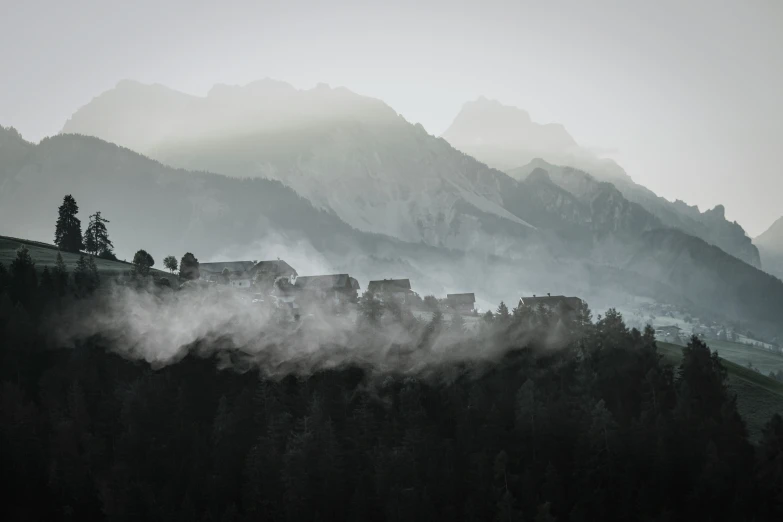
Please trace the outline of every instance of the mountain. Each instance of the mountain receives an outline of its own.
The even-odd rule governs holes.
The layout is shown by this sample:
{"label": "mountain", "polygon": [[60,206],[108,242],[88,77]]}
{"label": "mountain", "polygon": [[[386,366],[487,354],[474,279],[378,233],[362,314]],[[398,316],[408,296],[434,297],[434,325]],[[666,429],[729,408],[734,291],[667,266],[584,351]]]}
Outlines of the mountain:
{"label": "mountain", "polygon": [[[321,85],[311,90],[298,90],[282,82],[266,80],[241,87],[216,86],[203,98],[183,94],[172,103],[175,92],[161,86],[122,82],[81,109],[65,124],[64,131],[98,136],[138,150],[167,164],[192,170],[205,170],[237,177],[262,177],[281,181],[320,209],[331,212],[355,229],[390,236],[401,240],[466,251],[480,251],[516,259],[544,259],[563,256],[623,263],[629,254],[625,248],[635,234],[662,225],[639,206],[629,203],[608,183],[586,200],[580,200],[543,178],[519,182],[457,150],[443,140],[430,135],[419,125],[412,125],[380,101]],[[556,128],[540,144],[572,143],[572,139]]]}
{"label": "mountain", "polygon": [[[0,234],[49,242],[63,194],[73,193],[80,206],[82,220],[98,209],[110,220],[109,231],[120,258],[128,258],[141,247],[158,259],[191,251],[201,260],[284,258],[304,274],[350,272],[365,286],[367,280],[388,277],[407,277],[420,294],[475,291],[483,308],[494,307],[501,299],[512,304],[520,295],[549,292],[583,296],[599,311],[637,296],[670,303],[721,319],[740,320],[764,333],[770,328],[763,315],[757,319],[752,296],[735,292],[722,296],[736,302],[736,316],[723,317],[724,304],[701,299],[706,293],[698,274],[707,257],[683,267],[685,282],[669,277],[666,269],[695,238],[659,245],[666,251],[643,264],[646,234],[660,231],[654,218],[641,208],[628,202],[609,184],[582,200],[555,184],[545,172],[537,172],[521,183],[499,172],[495,180],[505,208],[529,213],[538,223],[529,237],[537,241],[538,254],[527,258],[500,255],[480,249],[452,249],[407,241],[354,229],[330,210],[318,209],[280,181],[256,178],[240,179],[215,174],[174,169],[122,147],[92,137],[64,134],[43,140],[37,145],[18,140],[17,133],[0,128],[0,143],[12,142],[18,154],[0,156]],[[510,240],[514,221],[483,217],[477,234]],[[765,286],[772,303],[783,290],[765,280],[762,271],[746,273],[750,288]],[[715,277],[730,283],[742,270],[730,264],[718,266]],[[518,235],[516,242],[524,243],[527,238]],[[569,234],[583,241],[569,241]]]}
{"label": "mountain", "polygon": [[754,244],[758,247],[761,257],[763,266],[766,271],[783,279],[783,216],[771,225],[769,229],[754,239]]}
{"label": "mountain", "polygon": [[755,267],[762,267],[758,251],[739,224],[725,220],[725,208],[721,204],[711,210],[703,212],[680,201],[671,202],[636,183],[613,160],[600,158],[590,151],[580,147],[561,125],[553,124],[542,125],[533,122],[526,111],[480,97],[477,101],[466,103],[449,128],[444,132],[443,137],[453,146],[489,165],[507,172],[519,180],[537,168],[542,168],[554,176],[553,169],[559,168],[565,173],[589,173],[595,180],[613,183],[626,199],[641,206],[658,218],[663,225],[679,229],[703,239]]}
{"label": "mountain", "polygon": [[[498,257],[479,249],[468,252],[402,241],[388,236],[360,231],[347,224],[331,211],[319,209],[278,181],[258,178],[242,179],[172,168],[130,150],[92,137],[64,134],[45,139],[36,145],[22,140],[14,130],[0,128],[0,234],[51,243],[58,208],[65,194],[73,194],[79,204],[83,227],[89,214],[99,209],[110,222],[108,226],[118,257],[128,259],[142,247],[159,260],[169,254],[178,257],[190,250],[202,261],[233,259],[285,259],[303,275],[346,271],[358,278],[364,287],[368,280],[389,277],[410,278],[417,293],[442,295],[448,292],[476,291],[484,308],[537,289],[591,296],[599,303],[609,303],[615,298],[600,288],[591,289],[590,274],[580,260],[555,260],[542,252],[540,256],[525,260]],[[17,154],[6,154],[10,142]]]}
{"label": "mountain", "polygon": [[[620,180],[615,180],[611,183],[626,200],[643,208],[657,219],[661,226],[679,229],[691,235],[698,237],[757,268],[762,267],[758,250],[741,226],[725,220],[725,208],[721,205],[701,213],[697,207],[688,205],[679,200],[672,203],[642,186]],[[606,186],[609,182],[603,181],[580,169],[554,165],[540,158],[536,158],[528,164],[508,171],[509,175],[516,179],[524,180],[535,170],[545,170],[554,182],[578,197],[582,197],[601,188],[607,190]]]}
{"label": "mountain", "polygon": [[764,335],[773,335],[783,328],[783,281],[743,262],[704,241],[674,229],[659,229],[645,233],[640,239],[641,247],[625,267],[630,270],[644,274],[681,290],[697,303],[710,303],[712,310],[726,318],[735,317],[748,321],[751,316],[754,324]]}
{"label": "mountain", "polygon": [[579,166],[608,179],[628,179],[628,175],[612,160],[600,158],[580,146],[561,124],[540,124],[533,122],[527,111],[482,97],[474,101],[465,103],[453,122],[442,135],[451,145],[489,165],[504,171],[527,164],[536,158],[542,157],[556,164]]}
{"label": "mountain", "polygon": [[[481,250],[527,258],[537,252],[541,242],[534,227],[503,207],[496,178],[506,176],[453,149],[448,143],[428,135],[421,126],[411,125],[383,102],[323,85],[307,90],[298,90],[281,82],[267,80],[240,87],[216,86],[204,98],[180,94],[160,86],[123,82],[76,112],[62,131],[95,136],[133,149],[169,165],[194,170],[205,170],[231,176],[277,179],[324,211],[330,211],[355,229],[439,247]],[[495,234],[484,234],[484,226],[495,227]]]}

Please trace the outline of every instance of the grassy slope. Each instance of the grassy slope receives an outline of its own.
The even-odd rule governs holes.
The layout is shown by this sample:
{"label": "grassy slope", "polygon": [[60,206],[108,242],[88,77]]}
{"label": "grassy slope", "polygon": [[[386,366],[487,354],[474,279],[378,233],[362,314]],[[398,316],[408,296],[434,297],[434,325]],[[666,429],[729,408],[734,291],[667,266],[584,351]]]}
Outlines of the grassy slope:
{"label": "grassy slope", "polygon": [[[728,372],[730,388],[736,393],[738,409],[745,420],[752,440],[758,440],[763,426],[775,413],[783,414],[783,384],[736,363],[723,359],[723,363]],[[680,361],[682,354],[682,347],[674,344],[658,342],[659,351],[666,361],[676,366]],[[712,348],[712,342],[707,343]]]}
{"label": "grassy slope", "polygon": [[[22,239],[0,236],[0,262],[8,269],[11,263],[16,256],[16,251],[22,243],[26,245],[39,271],[43,270],[44,266],[49,266],[50,270],[54,267],[58,250],[56,246],[44,243]],[[100,275],[110,277],[117,277],[130,271],[133,264],[122,261],[112,261],[95,258]],[[76,267],[79,255],[62,251],[62,257],[69,271],[72,272]],[[173,278],[177,276],[165,272],[153,269],[152,272],[158,276],[169,278]]]}

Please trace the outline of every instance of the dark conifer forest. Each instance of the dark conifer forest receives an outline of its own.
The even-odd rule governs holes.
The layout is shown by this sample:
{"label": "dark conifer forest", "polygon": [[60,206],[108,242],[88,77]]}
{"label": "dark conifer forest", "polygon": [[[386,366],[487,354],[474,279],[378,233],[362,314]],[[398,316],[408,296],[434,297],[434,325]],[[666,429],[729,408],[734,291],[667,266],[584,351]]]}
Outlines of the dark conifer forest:
{"label": "dark conifer forest", "polygon": [[[361,343],[372,350],[377,324],[395,324],[417,341],[399,348],[386,369],[357,362],[313,367],[312,371],[271,372],[265,364],[238,364],[242,347],[194,344],[184,357],[154,367],[97,334],[65,346],[50,334],[70,310],[87,316],[114,283],[91,276],[89,258],[80,280],[57,266],[37,278],[33,259],[22,248],[12,266],[0,268],[0,434],[3,520],[298,521],[606,521],[783,520],[783,418],[771,418],[758,445],[750,443],[719,358],[698,338],[692,338],[677,369],[661,361],[652,329],[629,330],[615,310],[593,318],[586,308],[567,320],[525,306],[480,317],[478,330],[467,330],[462,319],[450,322],[437,310],[429,322],[416,318],[404,307],[365,296],[359,301],[355,332],[345,339],[347,351]],[[392,362],[394,357],[445,348],[461,353],[489,351],[496,355],[479,359],[446,358],[418,369]],[[129,281],[130,290],[169,295],[182,291]]]}

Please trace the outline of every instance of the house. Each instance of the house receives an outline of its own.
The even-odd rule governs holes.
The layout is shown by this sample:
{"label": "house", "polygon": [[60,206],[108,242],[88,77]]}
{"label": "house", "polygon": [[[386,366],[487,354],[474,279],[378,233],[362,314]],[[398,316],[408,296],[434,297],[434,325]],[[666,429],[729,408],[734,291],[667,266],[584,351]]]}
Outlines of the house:
{"label": "house", "polygon": [[358,299],[358,293],[360,286],[357,280],[347,274],[331,274],[333,275],[303,276],[296,277],[292,285],[283,290],[283,293],[291,293],[295,295],[298,300],[327,302],[331,301],[335,304],[343,304],[349,302],[356,302]]}
{"label": "house", "polygon": [[676,338],[680,337],[682,330],[681,328],[675,325],[667,325],[665,326],[660,326],[656,327],[655,331],[656,337],[663,338]]}
{"label": "house", "polygon": [[247,289],[253,286],[259,285],[261,281],[268,280],[270,288],[279,277],[295,277],[298,272],[284,261],[278,259],[269,261],[244,261],[200,263],[200,276],[202,280],[224,284],[234,287]]}
{"label": "house", "polygon": [[447,294],[446,301],[449,307],[460,313],[464,314],[473,312],[475,308],[475,297],[474,293],[464,293],[460,294]]}
{"label": "house", "polygon": [[374,295],[380,299],[389,298],[395,299],[404,302],[408,296],[412,295],[411,285],[409,279],[385,279],[381,280],[369,281],[367,291]]}
{"label": "house", "polygon": [[561,316],[573,315],[579,312],[584,307],[584,301],[577,297],[569,297],[561,295],[557,296],[552,296],[548,293],[547,296],[542,296],[522,297],[519,301],[519,306],[526,306],[535,309],[542,307]]}

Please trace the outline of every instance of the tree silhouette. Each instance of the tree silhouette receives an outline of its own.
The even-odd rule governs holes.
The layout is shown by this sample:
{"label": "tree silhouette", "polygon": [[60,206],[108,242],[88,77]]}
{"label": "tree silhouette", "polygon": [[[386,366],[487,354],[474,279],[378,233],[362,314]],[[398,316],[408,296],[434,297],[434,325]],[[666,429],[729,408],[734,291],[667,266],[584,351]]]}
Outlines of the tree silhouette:
{"label": "tree silhouette", "polygon": [[502,300],[499,305],[495,315],[496,319],[502,322],[508,322],[510,318],[510,314],[507,306]]}
{"label": "tree silhouette", "polygon": [[60,297],[64,296],[68,285],[68,270],[60,252],[57,253],[55,266],[53,273],[54,286],[57,293]]}
{"label": "tree silhouette", "polygon": [[109,223],[109,221],[101,217],[101,212],[99,211],[89,217],[90,221],[86,230],[84,240],[85,250],[92,255],[112,256],[113,244],[109,238],[105,223]]}
{"label": "tree silhouette", "polygon": [[151,255],[141,248],[134,255],[132,262],[134,266],[133,271],[134,275],[143,276],[149,275],[150,269],[154,264],[154,260]]}
{"label": "tree silhouette", "polygon": [[97,267],[92,256],[86,257],[82,254],[77,262],[76,268],[74,271],[74,281],[77,295],[81,297],[88,295],[98,288],[100,282]]}
{"label": "tree silhouette", "polygon": [[10,275],[11,297],[14,302],[19,302],[28,307],[32,300],[33,295],[38,285],[35,264],[26,246],[21,245],[16,252],[16,256],[10,265]]}
{"label": "tree silhouette", "polygon": [[170,272],[171,273],[175,272],[178,268],[178,264],[177,259],[173,256],[166,256],[163,261],[165,268],[167,268]]}
{"label": "tree silhouette", "polygon": [[4,265],[0,262],[0,295],[7,290],[9,283],[9,277],[6,269]]}
{"label": "tree silhouette", "polygon": [[187,280],[196,280],[200,278],[199,262],[192,253],[188,252],[181,259],[179,268],[180,272],[180,278]]}
{"label": "tree silhouette", "polygon": [[68,252],[77,253],[84,247],[81,229],[81,221],[75,216],[78,212],[78,206],[74,198],[70,195],[66,195],[63,200],[62,204],[59,208],[59,215],[56,223],[55,238],[54,243],[62,250]]}

